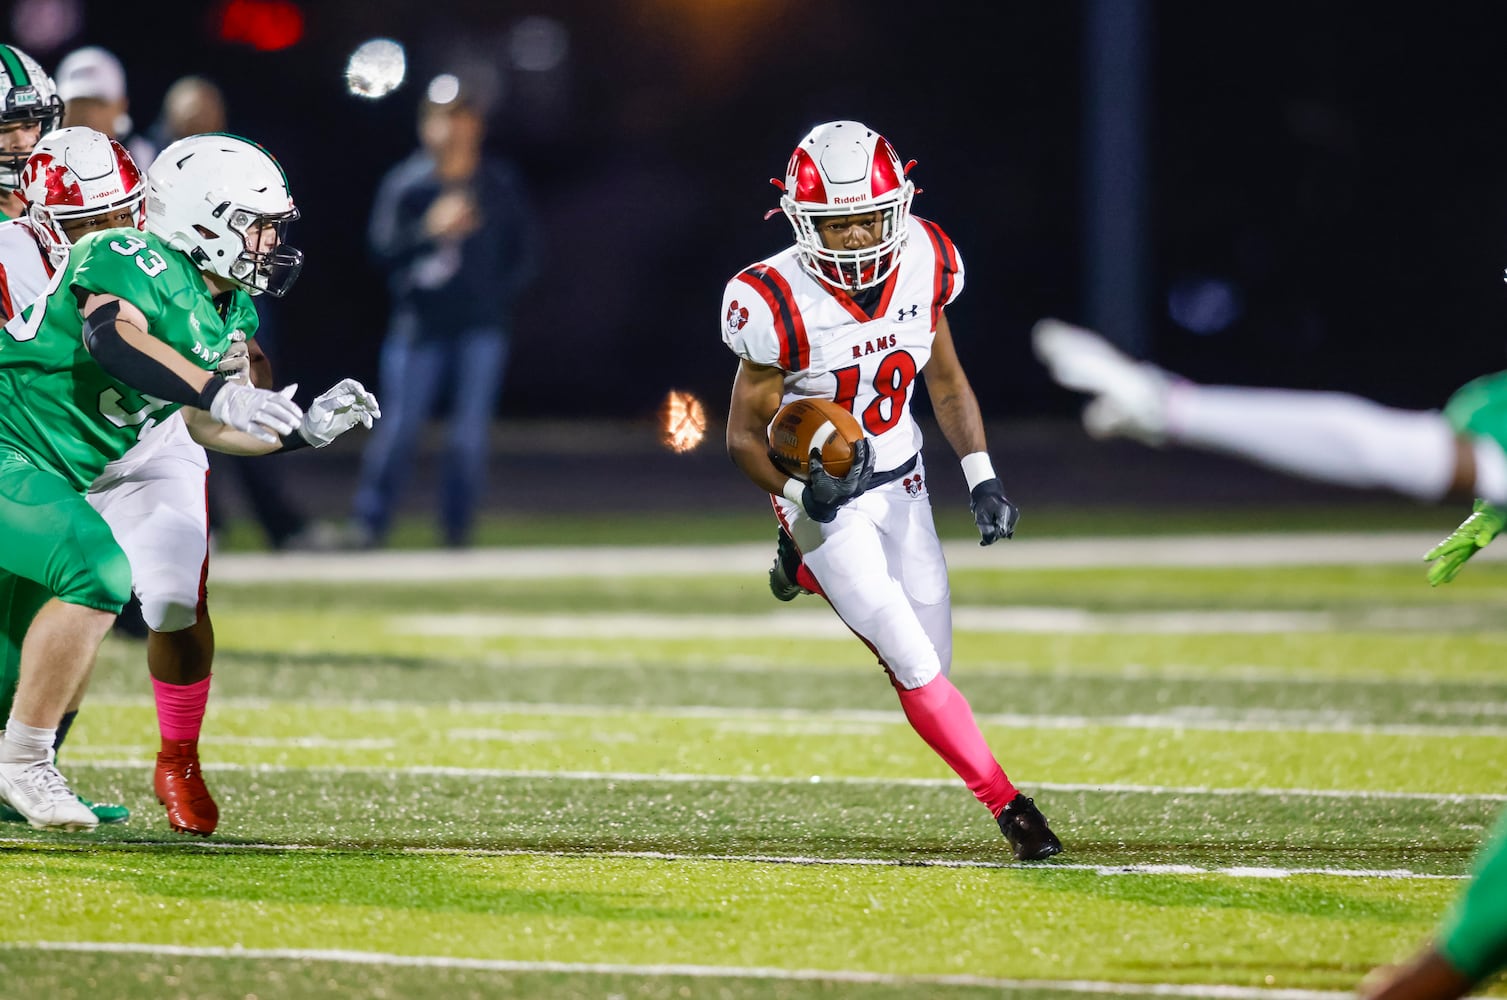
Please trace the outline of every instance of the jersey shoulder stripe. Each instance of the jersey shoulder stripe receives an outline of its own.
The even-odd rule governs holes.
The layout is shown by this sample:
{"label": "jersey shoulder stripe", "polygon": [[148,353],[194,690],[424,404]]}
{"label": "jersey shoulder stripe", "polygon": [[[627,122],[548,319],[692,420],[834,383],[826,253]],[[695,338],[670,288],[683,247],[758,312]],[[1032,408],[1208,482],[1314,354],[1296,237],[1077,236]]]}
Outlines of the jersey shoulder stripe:
{"label": "jersey shoulder stripe", "polygon": [[955,295],[955,277],[958,271],[958,258],[956,250],[951,241],[936,223],[916,217],[932,244],[935,262],[932,322],[934,327],[942,310]]}
{"label": "jersey shoulder stripe", "polygon": [[777,270],[763,262],[749,266],[737,276],[738,280],[754,289],[763,299],[773,315],[776,333],[780,341],[779,368],[792,372],[805,370],[810,365],[810,345],[804,321],[790,285]]}

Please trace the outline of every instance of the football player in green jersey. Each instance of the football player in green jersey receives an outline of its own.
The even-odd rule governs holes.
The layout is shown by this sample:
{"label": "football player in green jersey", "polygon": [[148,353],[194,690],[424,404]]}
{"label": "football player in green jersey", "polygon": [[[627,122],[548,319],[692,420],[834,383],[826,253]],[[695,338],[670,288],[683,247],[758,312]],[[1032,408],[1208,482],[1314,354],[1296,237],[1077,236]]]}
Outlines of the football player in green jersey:
{"label": "football player in green jersey", "polygon": [[[1475,497],[1474,511],[1454,532],[1425,554],[1431,586],[1452,580],[1469,558],[1502,531],[1507,516],[1507,371],[1478,378],[1454,393],[1441,411],[1402,411],[1348,394],[1251,387],[1200,385],[1123,354],[1097,333],[1047,318],[1033,328],[1034,350],[1060,385],[1093,396],[1083,413],[1085,427],[1093,437],[1126,436],[1152,445],[1181,444],[1233,455],[1292,475],[1355,487],[1384,488],[1425,501]],[[1375,970],[1358,992],[1368,1000],[1439,1000],[1461,997],[1507,963],[1507,820],[1505,813],[1477,858],[1473,880],[1459,897],[1433,940],[1400,965]]]}
{"label": "football player in green jersey", "polygon": [[353,380],[343,380],[304,413],[291,399],[294,386],[277,392],[225,380],[216,367],[257,321],[248,293],[285,294],[298,274],[303,256],[284,242],[287,225],[298,216],[281,169],[265,149],[237,136],[216,134],[188,137],[166,148],[149,169],[145,231],[122,229],[93,232],[78,241],[44,297],[10,321],[0,335],[0,535],[15,541],[0,550],[0,655],[19,657],[19,681],[0,749],[0,797],[37,828],[93,829],[96,817],[74,796],[52,760],[53,739],[65,708],[87,678],[98,646],[130,590],[130,566],[106,524],[83,496],[107,463],[124,455],[145,429],[180,409],[193,438],[206,447],[243,455],[322,443],[379,415],[375,399]]}
{"label": "football player in green jersey", "polygon": [[1126,436],[1153,445],[1177,444],[1225,453],[1299,477],[1360,488],[1386,489],[1427,502],[1476,497],[1473,513],[1451,534],[1423,556],[1432,563],[1426,575],[1432,586],[1452,580],[1466,561],[1503,529],[1507,515],[1507,371],[1475,379],[1453,394],[1442,410],[1404,411],[1344,393],[1198,384],[1124,354],[1095,332],[1046,318],[1033,328],[1034,350],[1060,384],[1093,397],[1082,413],[1085,429],[1096,438]]}
{"label": "football player in green jersey", "polygon": [[14,46],[0,44],[0,221],[18,217],[25,207],[17,193],[21,186],[20,175],[27,159],[41,136],[58,127],[62,120],[63,104],[56,92],[54,82],[31,57]]}

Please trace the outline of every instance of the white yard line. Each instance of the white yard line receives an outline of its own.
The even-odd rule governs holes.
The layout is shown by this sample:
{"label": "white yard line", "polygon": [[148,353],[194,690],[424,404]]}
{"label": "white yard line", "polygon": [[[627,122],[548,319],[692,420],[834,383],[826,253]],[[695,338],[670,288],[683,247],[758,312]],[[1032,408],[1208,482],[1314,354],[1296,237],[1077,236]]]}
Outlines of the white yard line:
{"label": "white yard line", "polygon": [[[1399,630],[1502,627],[1503,615],[1473,607],[1373,608],[1356,612],[1253,610],[1234,609],[1125,612],[1103,612],[1074,607],[1030,606],[991,607],[956,606],[952,616],[954,631],[981,633],[1049,633],[1262,634],[1348,630]],[[541,638],[706,639],[791,638],[852,641],[852,632],[823,602],[813,601],[804,606],[746,615],[625,613],[533,614],[463,612],[388,616],[382,624],[392,634],[458,639]]]}
{"label": "white yard line", "polygon": [[[813,867],[926,868],[961,870],[1015,870],[1037,872],[1089,872],[1102,877],[1143,876],[1217,876],[1226,878],[1276,880],[1305,876],[1394,881],[1467,881],[1471,875],[1422,873],[1404,869],[1350,869],[1342,868],[1250,866],[1206,867],[1178,864],[1140,864],[1108,865],[1054,862],[1010,862],[954,859],[839,857],[757,854],[708,854],[687,852],[407,846],[389,849],[362,847],[360,851],[418,856],[522,858],[550,858],[584,860],[616,859],[653,861],[783,865]],[[185,840],[165,847],[182,846],[201,853],[311,852],[350,853],[349,849],[337,846],[300,843]],[[0,837],[0,844],[30,845],[36,842],[22,837]]]}
{"label": "white yard line", "polygon": [[317,961],[376,966],[457,969],[519,973],[591,974],[660,977],[676,976],[708,979],[739,978],[763,980],[837,982],[851,984],[981,987],[1008,990],[1054,990],[1086,994],[1214,998],[1218,1000],[1325,1000],[1352,995],[1348,992],[1207,985],[1102,982],[1098,981],[1004,979],[966,975],[908,976],[859,971],[783,969],[779,968],[660,964],[574,963],[404,955],[344,950],[296,949],[255,949],[141,944],[121,942],[31,942],[0,944],[3,949],[277,961]]}
{"label": "white yard line", "polygon": [[[401,767],[342,765],[288,765],[217,763],[204,764],[206,773],[320,773],[389,776],[403,775],[504,780],[563,780],[589,782],[680,783],[772,785],[822,784],[936,788],[954,788],[958,784],[955,778],[913,778],[901,777],[728,775],[715,774],[530,770],[424,765]],[[1245,788],[1106,783],[1024,782],[1031,791],[1090,792],[1184,796],[1244,796],[1447,802],[1507,802],[1507,793],[1453,793],[1388,790],[1287,788],[1262,786]],[[67,771],[91,769],[147,770],[156,766],[151,758],[91,760],[81,755],[84,748],[70,750]]]}
{"label": "white yard line", "polygon": [[[211,579],[224,583],[311,581],[346,581],[421,582],[572,577],[763,575],[774,555],[771,543],[692,546],[501,548],[448,551],[414,550],[346,553],[223,553],[212,558]],[[1232,566],[1416,564],[1422,579],[1423,555],[1448,528],[1436,534],[1405,532],[1287,534],[1275,533],[1044,539],[1019,539],[986,548],[969,541],[950,541],[943,547],[952,568],[1022,569],[1106,567],[1225,567]],[[1476,560],[1507,559],[1507,549],[1485,549]]]}

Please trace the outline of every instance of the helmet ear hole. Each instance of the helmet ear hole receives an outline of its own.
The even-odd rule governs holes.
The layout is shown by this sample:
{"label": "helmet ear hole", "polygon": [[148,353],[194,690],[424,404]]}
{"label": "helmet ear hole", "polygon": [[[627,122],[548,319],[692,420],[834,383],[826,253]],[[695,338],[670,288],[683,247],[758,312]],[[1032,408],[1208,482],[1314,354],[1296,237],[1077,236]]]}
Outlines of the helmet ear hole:
{"label": "helmet ear hole", "polygon": [[195,224],[194,228],[200,236],[206,239],[216,239],[218,234],[207,228],[201,225]]}

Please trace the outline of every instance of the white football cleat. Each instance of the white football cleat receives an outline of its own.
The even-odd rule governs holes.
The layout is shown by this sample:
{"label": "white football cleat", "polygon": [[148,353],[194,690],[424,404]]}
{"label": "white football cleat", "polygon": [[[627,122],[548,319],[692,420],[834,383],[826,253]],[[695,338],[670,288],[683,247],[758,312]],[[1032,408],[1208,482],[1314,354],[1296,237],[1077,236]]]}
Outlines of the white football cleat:
{"label": "white football cleat", "polygon": [[1093,395],[1082,416],[1086,431],[1095,438],[1127,436],[1155,446],[1165,442],[1167,435],[1167,402],[1175,377],[1152,364],[1133,360],[1095,332],[1053,319],[1044,319],[1036,323],[1032,331],[1033,350],[1057,382],[1067,388]]}
{"label": "white football cleat", "polygon": [[33,828],[74,831],[95,829],[99,821],[94,813],[78,799],[50,757],[44,760],[20,762],[0,762],[0,797],[27,820]]}

